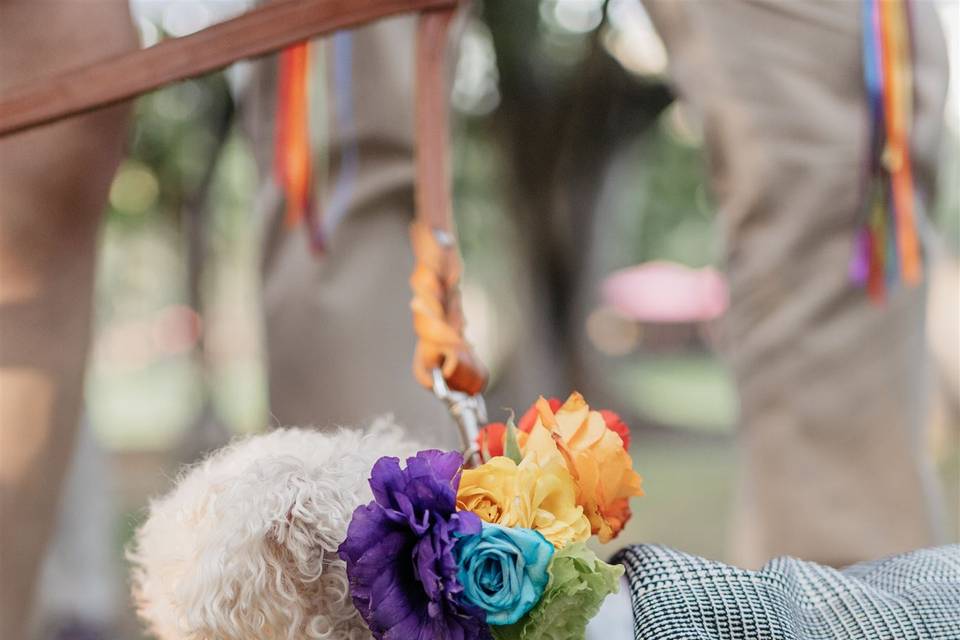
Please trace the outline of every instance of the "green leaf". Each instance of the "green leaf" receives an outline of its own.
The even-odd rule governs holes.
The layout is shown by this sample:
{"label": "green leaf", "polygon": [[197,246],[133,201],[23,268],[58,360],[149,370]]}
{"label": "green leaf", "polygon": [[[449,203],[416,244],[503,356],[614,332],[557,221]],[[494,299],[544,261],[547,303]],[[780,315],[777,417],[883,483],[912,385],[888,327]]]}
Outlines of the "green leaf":
{"label": "green leaf", "polygon": [[519,446],[517,436],[517,429],[514,421],[514,417],[511,413],[511,417],[508,419],[504,445],[504,455],[519,465],[522,459],[522,455]]}

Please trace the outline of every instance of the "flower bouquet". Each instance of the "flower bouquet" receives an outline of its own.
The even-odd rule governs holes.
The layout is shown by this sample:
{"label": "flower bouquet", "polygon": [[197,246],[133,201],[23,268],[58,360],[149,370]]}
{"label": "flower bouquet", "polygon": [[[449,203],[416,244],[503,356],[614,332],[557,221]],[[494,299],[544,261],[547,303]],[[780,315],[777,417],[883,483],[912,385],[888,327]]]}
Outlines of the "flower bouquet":
{"label": "flower bouquet", "polygon": [[606,596],[617,591],[623,568],[604,563],[584,543],[594,534],[604,543],[616,537],[630,517],[629,498],[642,495],[641,480],[628,453],[629,431],[614,413],[592,411],[577,392],[564,401],[539,399],[517,424],[489,424],[481,430],[477,443],[483,463],[465,470],[460,452],[420,451],[401,466],[399,458],[381,457],[373,466],[369,480],[374,500],[355,509],[339,554],[345,564],[353,603],[375,638],[388,640],[545,639],[579,639]]}

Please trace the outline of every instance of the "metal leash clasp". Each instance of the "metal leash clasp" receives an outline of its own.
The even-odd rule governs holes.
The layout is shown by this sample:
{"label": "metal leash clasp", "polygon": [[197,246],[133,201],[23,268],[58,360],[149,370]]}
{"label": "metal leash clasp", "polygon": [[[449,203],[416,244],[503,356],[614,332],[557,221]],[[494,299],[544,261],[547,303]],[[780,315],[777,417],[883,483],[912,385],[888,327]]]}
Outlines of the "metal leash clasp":
{"label": "metal leash clasp", "polygon": [[487,413],[484,400],[481,394],[471,395],[450,389],[445,380],[440,369],[436,368],[433,371],[433,391],[436,397],[444,402],[458,427],[464,448],[464,459],[468,467],[478,467],[482,462],[480,451],[477,445],[477,439],[481,425],[487,423]]}

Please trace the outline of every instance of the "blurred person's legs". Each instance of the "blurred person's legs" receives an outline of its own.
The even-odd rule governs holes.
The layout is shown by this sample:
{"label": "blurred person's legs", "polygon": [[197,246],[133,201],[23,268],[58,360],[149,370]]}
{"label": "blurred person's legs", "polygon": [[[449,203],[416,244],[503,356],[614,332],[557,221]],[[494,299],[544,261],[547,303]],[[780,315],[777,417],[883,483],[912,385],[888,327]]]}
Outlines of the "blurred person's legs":
{"label": "blurred person's legs", "polygon": [[120,592],[119,574],[115,562],[115,514],[109,460],[87,421],[83,420],[79,428],[76,445],[62,491],[55,533],[48,547],[40,578],[35,611],[42,639],[82,638],[91,640],[105,638],[117,620],[119,602],[125,601]]}
{"label": "blurred person's legs", "polygon": [[[734,561],[756,566],[772,556],[786,554],[838,565],[930,545],[937,537],[937,493],[927,450],[925,398],[924,289],[897,290],[884,307],[875,306],[848,279],[848,267],[862,196],[868,128],[861,56],[860,2],[682,2],[646,0],[647,8],[667,46],[673,79],[682,95],[703,117],[713,185],[728,245],[727,266],[731,288],[731,309],[725,321],[724,347],[738,384],[741,400],[742,481],[735,530]],[[916,53],[915,168],[928,195],[936,162],[946,80],[944,43],[930,3],[913,3]]]}
{"label": "blurred person's legs", "polygon": [[[407,228],[413,214],[413,66],[415,19],[407,17],[387,20],[314,43],[322,52],[326,90],[319,96],[329,112],[327,145],[331,164],[325,190],[317,196],[327,242],[322,253],[312,251],[305,228],[284,228],[282,197],[269,175],[272,160],[276,61],[259,64],[253,84],[244,98],[245,119],[255,141],[262,182],[258,204],[265,217],[264,293],[271,413],[279,424],[314,425],[359,424],[383,413],[393,413],[416,436],[431,446],[457,446],[456,432],[440,402],[416,386],[410,373],[414,343],[409,307],[410,290],[407,280],[412,267]],[[448,431],[438,433],[436,425],[450,426]]]}
{"label": "blurred person's legs", "polygon": [[[54,524],[60,486],[69,461],[79,417],[83,375],[89,338],[96,236],[110,181],[121,153],[127,108],[115,107],[0,140],[0,541],[0,638],[23,638],[42,554]],[[0,88],[6,89],[28,80],[89,62],[137,45],[126,1],[40,3],[5,0],[0,1]]]}

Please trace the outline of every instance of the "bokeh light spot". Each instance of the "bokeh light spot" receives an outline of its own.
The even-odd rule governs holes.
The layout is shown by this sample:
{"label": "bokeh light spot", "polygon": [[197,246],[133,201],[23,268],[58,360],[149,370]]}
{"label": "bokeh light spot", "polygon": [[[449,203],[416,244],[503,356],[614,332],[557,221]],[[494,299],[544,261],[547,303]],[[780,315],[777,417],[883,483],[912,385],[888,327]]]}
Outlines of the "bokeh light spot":
{"label": "bokeh light spot", "polygon": [[112,207],[125,214],[138,215],[145,213],[156,203],[159,196],[159,184],[155,175],[149,167],[135,160],[127,160],[121,166],[114,179],[110,189],[109,200]]}

